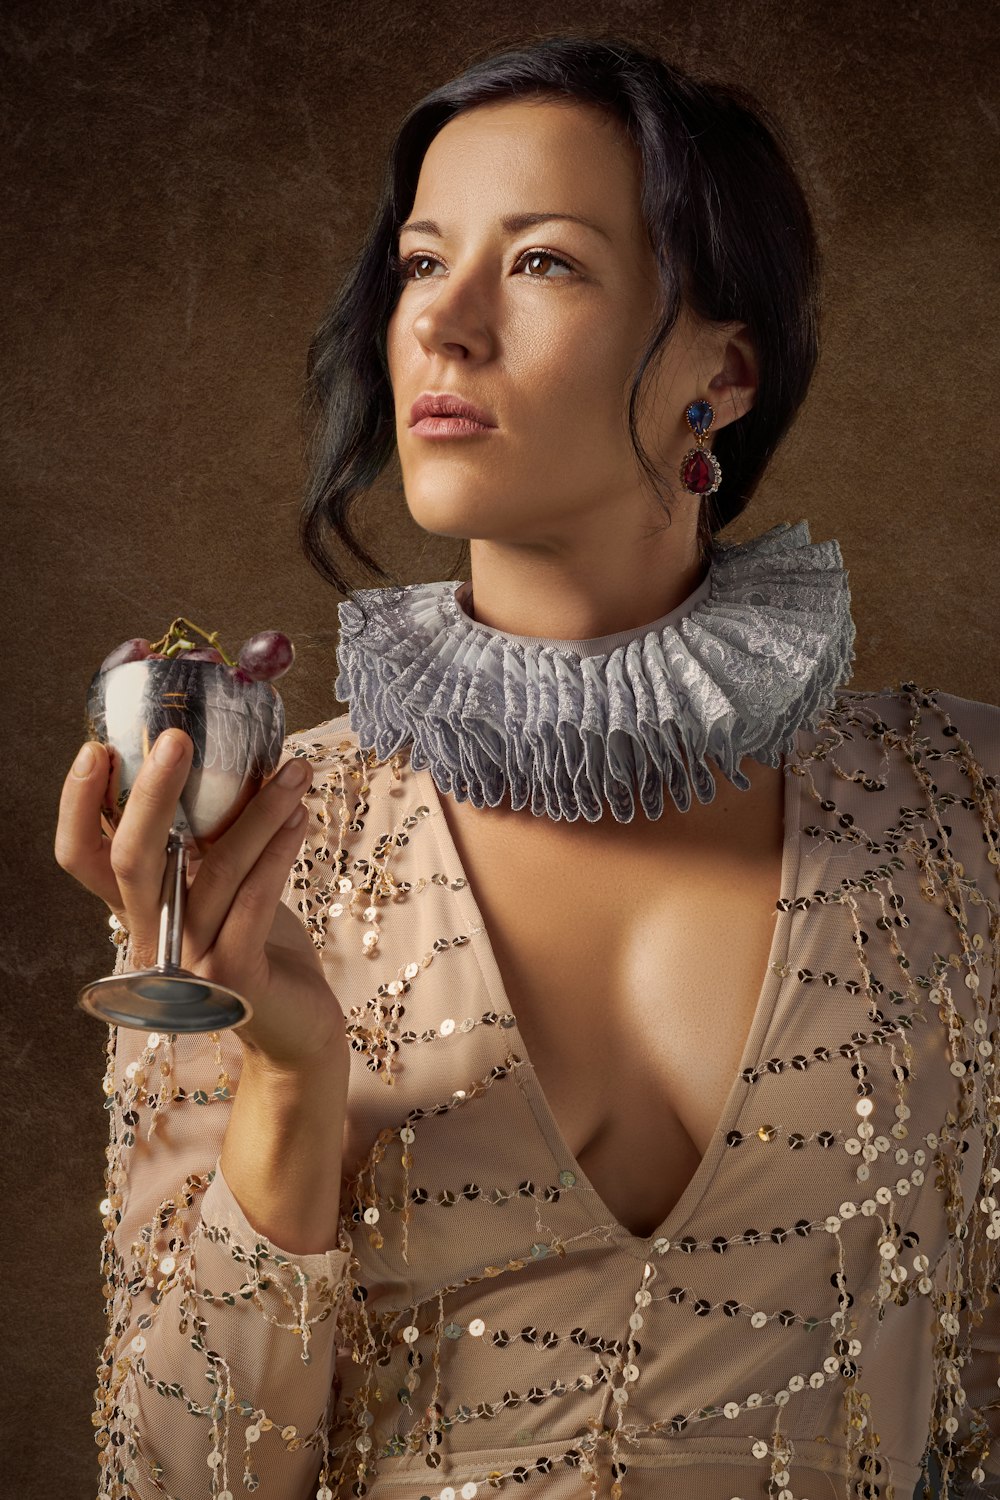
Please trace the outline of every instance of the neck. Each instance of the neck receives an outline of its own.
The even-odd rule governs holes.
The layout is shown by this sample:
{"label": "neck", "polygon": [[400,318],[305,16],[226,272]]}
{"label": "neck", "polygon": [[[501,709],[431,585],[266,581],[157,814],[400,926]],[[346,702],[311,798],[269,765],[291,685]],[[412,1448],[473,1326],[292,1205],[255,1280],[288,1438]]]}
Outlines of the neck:
{"label": "neck", "polygon": [[510,548],[493,542],[473,541],[470,548],[471,577],[458,603],[466,615],[479,625],[523,642],[549,643],[587,652],[588,643],[611,641],[610,649],[659,622],[668,623],[708,578],[709,564],[699,559],[695,546],[677,531],[668,550],[664,536],[625,557],[608,546],[593,561],[535,554],[524,548],[514,554]]}
{"label": "neck", "polygon": [[568,651],[582,657],[604,655],[641,637],[654,630],[661,631],[668,626],[675,626],[692,612],[696,605],[709,595],[710,583],[710,570],[706,570],[701,580],[694,585],[689,593],[664,614],[652,620],[600,635],[584,637],[553,637],[521,634],[484,622],[475,606],[474,590],[471,582],[461,584],[455,591],[455,602],[463,614],[489,634],[523,645],[550,646]]}

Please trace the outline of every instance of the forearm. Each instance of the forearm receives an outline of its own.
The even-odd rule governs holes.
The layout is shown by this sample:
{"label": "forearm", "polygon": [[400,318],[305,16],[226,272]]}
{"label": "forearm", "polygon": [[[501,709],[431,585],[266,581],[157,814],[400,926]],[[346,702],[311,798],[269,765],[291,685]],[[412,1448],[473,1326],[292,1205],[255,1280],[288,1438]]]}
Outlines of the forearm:
{"label": "forearm", "polygon": [[[145,1034],[122,1030],[115,1051],[108,1190],[116,1189],[117,1220],[107,1252],[109,1332],[101,1365],[98,1404],[104,1440],[102,1498],[148,1500],[165,1492],[199,1500],[211,1494],[216,1452],[229,1467],[231,1491],[246,1465],[259,1479],[259,1500],[296,1500],[313,1492],[322,1450],[306,1439],[323,1420],[331,1391],[339,1300],[345,1295],[349,1251],[336,1249],[336,1208],[332,1234],[322,1211],[315,1215],[316,1256],[295,1247],[312,1241],[294,1236],[290,1214],[314,1175],[316,1199],[333,1203],[339,1191],[340,1139],[327,1146],[332,1110],[317,1103],[318,1089],[299,1091],[294,1109],[275,1078],[258,1079],[251,1063],[243,1090],[244,1051],[235,1032],[160,1039],[149,1049]],[[234,1176],[256,1216],[249,1218],[225,1176],[221,1157],[239,1100],[239,1119],[231,1137]],[[149,1085],[154,1084],[164,1097],[155,1132]],[[220,1074],[231,1081],[231,1097],[213,1096]],[[259,1170],[239,1176],[243,1157]],[[220,1415],[212,1416],[218,1397],[226,1404]],[[270,1178],[282,1179],[268,1200]]]}
{"label": "forearm", "polygon": [[298,1070],[294,1075],[275,1070],[247,1050],[220,1157],[222,1172],[251,1226],[287,1252],[304,1255],[336,1250],[341,1183],[344,1104],[339,1100],[338,1071],[322,1057],[309,1069]]}

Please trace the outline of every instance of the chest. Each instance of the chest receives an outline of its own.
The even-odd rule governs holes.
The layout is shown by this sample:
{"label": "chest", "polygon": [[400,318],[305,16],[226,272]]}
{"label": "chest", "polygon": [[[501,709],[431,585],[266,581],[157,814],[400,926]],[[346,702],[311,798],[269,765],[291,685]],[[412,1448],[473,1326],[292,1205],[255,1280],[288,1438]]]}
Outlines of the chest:
{"label": "chest", "polygon": [[651,824],[567,824],[444,800],[442,809],[482,919],[531,1065],[563,1139],[615,1219],[638,1237],[652,1233],[678,1202],[710,1144],[738,1071],[766,975],[781,892],[785,793],[782,771],[754,765],[751,791],[742,794],[719,778],[714,802]]}

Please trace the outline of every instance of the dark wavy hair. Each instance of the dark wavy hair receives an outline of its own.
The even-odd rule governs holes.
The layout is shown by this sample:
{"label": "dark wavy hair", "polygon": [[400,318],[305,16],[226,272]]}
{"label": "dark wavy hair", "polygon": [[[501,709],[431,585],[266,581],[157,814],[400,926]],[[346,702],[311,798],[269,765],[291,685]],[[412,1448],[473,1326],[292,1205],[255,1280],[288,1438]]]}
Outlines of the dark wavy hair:
{"label": "dark wavy hair", "polygon": [[746,323],[758,355],[759,387],[753,408],[718,432],[713,444],[723,473],[719,490],[702,501],[697,532],[702,559],[710,554],[714,535],[743,511],[809,388],[818,353],[819,252],[809,207],[777,125],[751,95],[738,86],[697,80],[654,54],[620,39],[560,34],[479,60],[419,101],[403,119],[391,148],[381,198],[363,244],[309,346],[303,411],[313,425],[308,444],[309,479],[299,518],[299,541],[312,566],[342,594],[353,595],[338,554],[346,552],[381,580],[392,576],[364,547],[351,522],[358,503],[396,453],[395,411],[386,353],[386,327],[401,290],[392,262],[398,229],[412,210],[422,160],[431,141],[449,120],[480,105],[529,97],[577,99],[603,108],[619,121],[642,157],[642,217],[659,266],[663,307],[632,377],[627,421],[635,454],[668,518],[671,512],[659,488],[661,478],[635,431],[642,380],[670,336],[684,301],[703,320]]}

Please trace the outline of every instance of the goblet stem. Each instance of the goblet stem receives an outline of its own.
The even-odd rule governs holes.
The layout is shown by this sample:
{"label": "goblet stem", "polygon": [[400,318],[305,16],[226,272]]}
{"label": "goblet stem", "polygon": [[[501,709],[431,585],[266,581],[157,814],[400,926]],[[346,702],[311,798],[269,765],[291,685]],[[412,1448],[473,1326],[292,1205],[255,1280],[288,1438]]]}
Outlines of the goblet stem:
{"label": "goblet stem", "polygon": [[179,968],[186,906],[188,855],[188,846],[181,828],[171,826],[166,847],[167,859],[161,894],[161,908],[158,938],[157,968]]}
{"label": "goblet stem", "polygon": [[189,853],[194,844],[190,833],[175,825],[170,827],[166,848],[166,865],[162,884],[156,965],[152,968],[121,975],[108,975],[81,989],[77,1004],[91,1014],[110,1023],[136,1028],[183,1033],[210,1032],[241,1025],[252,1017],[252,1008],[245,999],[224,985],[203,979],[180,966],[186,906]]}

